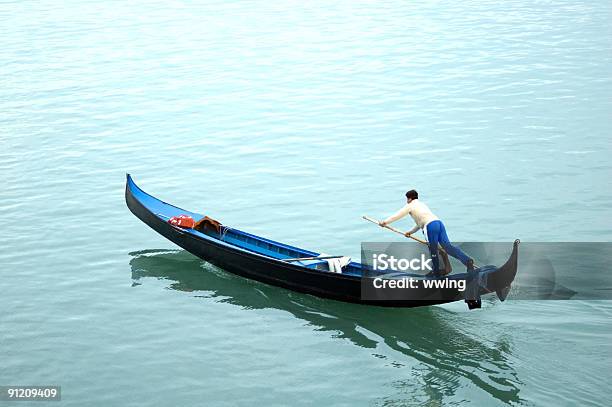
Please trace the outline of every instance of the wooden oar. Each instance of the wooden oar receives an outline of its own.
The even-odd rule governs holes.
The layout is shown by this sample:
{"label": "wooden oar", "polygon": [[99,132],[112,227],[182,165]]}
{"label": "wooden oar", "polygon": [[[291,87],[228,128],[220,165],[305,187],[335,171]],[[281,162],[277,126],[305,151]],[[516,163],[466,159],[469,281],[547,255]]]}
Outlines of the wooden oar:
{"label": "wooden oar", "polygon": [[[452,271],[452,267],[446,251],[441,247],[439,247],[439,251],[444,263],[445,268],[444,272],[444,276],[448,274]],[[384,227],[394,232],[410,238],[422,244],[429,246],[429,243],[426,241],[413,236],[412,235],[406,236],[406,232],[400,230],[388,225],[382,227]],[[378,221],[368,216],[363,215],[363,219],[381,226]]]}

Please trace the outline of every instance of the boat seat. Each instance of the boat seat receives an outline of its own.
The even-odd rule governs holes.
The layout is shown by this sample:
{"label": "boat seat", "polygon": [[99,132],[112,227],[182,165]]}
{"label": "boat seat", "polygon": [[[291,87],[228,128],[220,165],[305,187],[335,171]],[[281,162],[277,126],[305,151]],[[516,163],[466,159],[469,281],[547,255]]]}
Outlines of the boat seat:
{"label": "boat seat", "polygon": [[312,261],[308,261],[298,262],[301,264],[309,268],[328,271],[330,269],[326,260],[310,260]]}
{"label": "boat seat", "polygon": [[[300,264],[313,269],[325,271],[338,273],[342,273],[343,268],[347,266],[351,262],[351,258],[347,256],[342,256],[344,257],[337,258],[317,260],[313,260],[301,261]],[[321,254],[321,256],[325,256],[325,254]]]}
{"label": "boat seat", "polygon": [[301,264],[309,268],[318,270],[331,272],[342,273],[342,271],[351,261],[351,257],[344,256],[344,257],[332,259],[314,260],[307,260],[299,262]]}

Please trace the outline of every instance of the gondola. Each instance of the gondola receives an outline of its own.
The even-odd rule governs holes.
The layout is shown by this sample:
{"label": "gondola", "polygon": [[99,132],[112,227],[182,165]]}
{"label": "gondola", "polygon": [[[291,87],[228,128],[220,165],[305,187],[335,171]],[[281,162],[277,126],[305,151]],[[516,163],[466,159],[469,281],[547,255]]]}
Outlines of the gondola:
{"label": "gondola", "polygon": [[[339,272],[329,271],[330,263],[318,253],[298,248],[261,237],[224,225],[219,228],[198,229],[177,227],[168,221],[175,216],[186,215],[197,221],[203,219],[204,215],[182,209],[160,200],[140,189],[128,173],[124,197],[128,207],[135,216],[170,241],[202,259],[231,273],[272,285],[324,298],[347,302],[388,307],[418,307],[465,300],[465,292],[455,289],[433,290],[394,290],[393,295],[387,297],[385,292],[378,293],[378,297],[364,294],[376,278],[397,279],[409,276],[422,281],[431,277],[401,272],[390,274],[378,274],[360,263],[352,261],[345,264]],[[450,279],[471,281],[472,286],[476,284],[477,303],[472,297],[467,301],[470,308],[480,308],[480,295],[496,292],[501,301],[505,300],[517,272],[519,240],[515,240],[509,258],[502,267],[484,266],[476,269],[474,273],[462,273],[446,276]]]}

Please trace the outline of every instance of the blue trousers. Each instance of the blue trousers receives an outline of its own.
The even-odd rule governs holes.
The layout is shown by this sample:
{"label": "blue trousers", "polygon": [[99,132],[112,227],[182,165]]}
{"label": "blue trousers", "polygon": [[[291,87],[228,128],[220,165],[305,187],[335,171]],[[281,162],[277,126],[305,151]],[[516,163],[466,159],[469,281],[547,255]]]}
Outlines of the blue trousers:
{"label": "blue trousers", "polygon": [[429,223],[426,227],[430,253],[431,256],[435,274],[439,274],[438,244],[440,244],[449,255],[461,261],[465,266],[470,258],[462,250],[457,247],[452,245],[448,237],[443,223],[439,220],[436,220]]}

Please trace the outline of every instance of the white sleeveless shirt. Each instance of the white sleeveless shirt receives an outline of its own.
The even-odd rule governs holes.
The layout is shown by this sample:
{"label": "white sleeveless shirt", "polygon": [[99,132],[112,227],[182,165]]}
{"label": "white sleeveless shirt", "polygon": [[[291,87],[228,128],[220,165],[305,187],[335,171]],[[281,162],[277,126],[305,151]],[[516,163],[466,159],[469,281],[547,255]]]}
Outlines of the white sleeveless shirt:
{"label": "white sleeveless shirt", "polygon": [[431,222],[439,219],[428,207],[427,205],[417,199],[414,199],[384,221],[388,224],[394,222],[404,217],[409,214],[413,219],[418,227],[418,228],[423,229]]}

